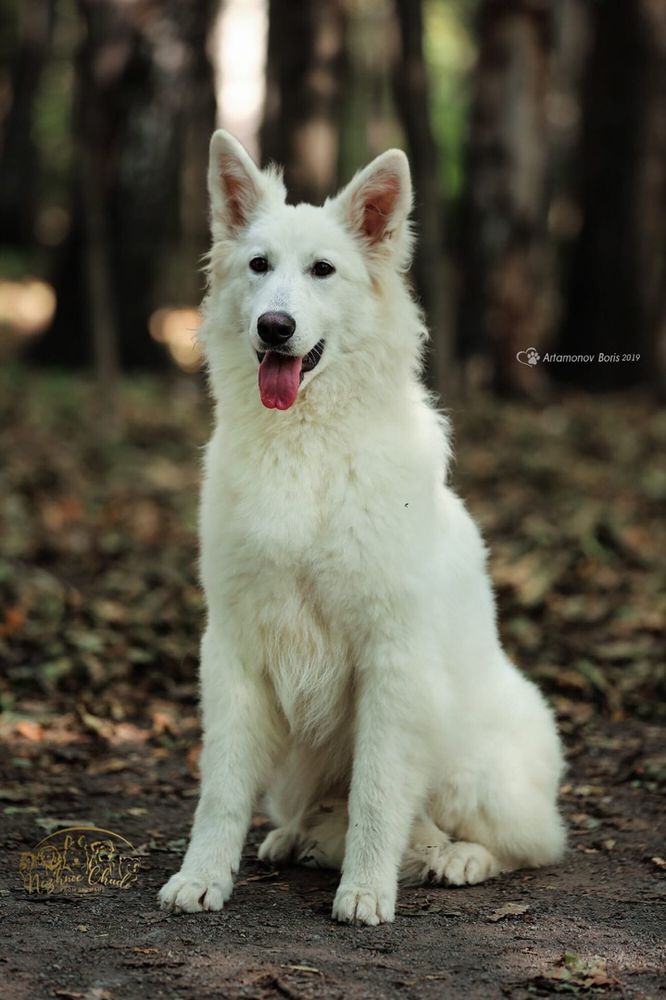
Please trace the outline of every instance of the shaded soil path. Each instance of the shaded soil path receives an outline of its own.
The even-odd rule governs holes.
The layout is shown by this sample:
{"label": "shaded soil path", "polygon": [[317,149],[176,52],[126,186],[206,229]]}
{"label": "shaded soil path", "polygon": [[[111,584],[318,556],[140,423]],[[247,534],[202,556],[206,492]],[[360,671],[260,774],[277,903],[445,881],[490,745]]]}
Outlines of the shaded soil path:
{"label": "shaded soil path", "polygon": [[[430,887],[402,890],[395,924],[374,929],[338,926],[329,919],[336,878],[332,874],[291,868],[276,871],[256,861],[256,846],[265,831],[259,816],[252,831],[234,896],[220,914],[169,916],[156,909],[155,893],[168,875],[177,868],[195,802],[196,784],[183,747],[168,753],[147,743],[105,746],[102,739],[51,747],[18,737],[5,776],[0,863],[0,995],[7,1000],[36,1000],[53,997],[93,1000],[208,997],[373,998],[387,997],[524,998],[566,993],[638,998],[666,996],[664,802],[650,774],[663,765],[662,731],[651,725],[628,722],[587,725],[584,745],[570,737],[571,768],[562,795],[571,831],[571,851],[562,867],[515,873],[480,886],[461,889]],[[26,893],[18,874],[18,857],[49,830],[69,821],[86,821],[120,832],[144,853],[138,883],[127,890],[47,896]]]}

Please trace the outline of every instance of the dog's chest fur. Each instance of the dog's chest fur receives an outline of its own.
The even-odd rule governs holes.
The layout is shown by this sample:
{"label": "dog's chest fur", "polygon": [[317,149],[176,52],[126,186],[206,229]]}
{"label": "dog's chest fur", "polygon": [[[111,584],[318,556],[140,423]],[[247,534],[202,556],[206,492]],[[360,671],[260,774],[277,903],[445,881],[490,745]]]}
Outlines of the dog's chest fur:
{"label": "dog's chest fur", "polygon": [[[205,534],[213,505],[225,511],[224,524],[216,524],[217,543],[208,535],[204,549],[212,543],[222,549],[215,568],[226,567],[226,584],[244,654],[267,673],[291,732],[310,743],[321,743],[352,722],[354,674],[366,624],[383,583],[380,567],[387,564],[386,537],[395,537],[396,528],[386,523],[392,505],[368,466],[368,456],[337,447],[334,460],[325,438],[312,435],[273,442],[272,446],[245,446],[243,461],[225,448],[209,462],[202,517]],[[399,518],[408,513],[401,502]]]}

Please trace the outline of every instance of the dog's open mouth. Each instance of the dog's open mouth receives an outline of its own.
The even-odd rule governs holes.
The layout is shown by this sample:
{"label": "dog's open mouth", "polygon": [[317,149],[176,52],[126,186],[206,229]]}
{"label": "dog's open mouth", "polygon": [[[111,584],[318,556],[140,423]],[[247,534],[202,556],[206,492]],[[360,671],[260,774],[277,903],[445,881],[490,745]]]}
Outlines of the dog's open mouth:
{"label": "dog's open mouth", "polygon": [[306,373],[314,369],[319,362],[323,353],[325,342],[321,339],[312,350],[302,357],[285,354],[276,351],[258,352],[259,366],[258,381],[261,399],[264,406],[284,410],[288,409],[295,401],[301,381]]}

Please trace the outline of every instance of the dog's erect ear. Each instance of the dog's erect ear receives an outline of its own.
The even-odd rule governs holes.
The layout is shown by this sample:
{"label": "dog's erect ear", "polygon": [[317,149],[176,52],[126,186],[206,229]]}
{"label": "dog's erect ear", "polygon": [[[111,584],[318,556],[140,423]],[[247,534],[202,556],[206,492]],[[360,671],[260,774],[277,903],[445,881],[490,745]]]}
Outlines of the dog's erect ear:
{"label": "dog's erect ear", "polygon": [[388,249],[387,244],[401,235],[411,208],[412,196],[410,173],[407,158],[402,150],[392,149],[380,155],[356,175],[335,199],[334,204],[343,216],[344,220],[361,239],[369,250]]}
{"label": "dog's erect ear", "polygon": [[265,199],[272,195],[284,196],[284,189],[280,180],[274,173],[263,173],[255,164],[240,142],[225,130],[217,130],[211,138],[208,178],[208,186],[214,227],[220,227],[228,235],[234,235],[245,227]]}

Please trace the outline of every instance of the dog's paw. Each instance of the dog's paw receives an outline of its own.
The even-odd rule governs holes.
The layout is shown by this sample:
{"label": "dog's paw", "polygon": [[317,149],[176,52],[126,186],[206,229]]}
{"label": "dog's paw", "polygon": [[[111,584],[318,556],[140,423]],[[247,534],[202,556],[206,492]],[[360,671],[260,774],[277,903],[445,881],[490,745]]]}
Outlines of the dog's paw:
{"label": "dog's paw", "polygon": [[452,845],[440,853],[436,860],[431,861],[431,870],[436,881],[445,881],[452,885],[459,886],[479,883],[496,875],[502,870],[499,862],[486,848],[479,844],[461,841]]}
{"label": "dog's paw", "polygon": [[332,916],[337,921],[351,924],[376,926],[381,923],[392,922],[394,918],[395,908],[395,891],[388,891],[365,885],[353,885],[341,883],[338,888],[333,905]]}
{"label": "dog's paw", "polygon": [[161,908],[168,911],[192,913],[206,911],[220,911],[234,888],[231,873],[225,878],[202,871],[191,871],[181,870],[170,878],[160,891],[158,897]]}
{"label": "dog's paw", "polygon": [[259,848],[258,855],[260,860],[275,863],[285,862],[294,856],[300,840],[298,832],[287,825],[273,830],[266,836]]}

